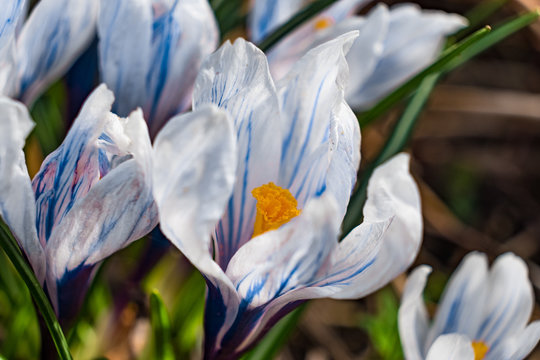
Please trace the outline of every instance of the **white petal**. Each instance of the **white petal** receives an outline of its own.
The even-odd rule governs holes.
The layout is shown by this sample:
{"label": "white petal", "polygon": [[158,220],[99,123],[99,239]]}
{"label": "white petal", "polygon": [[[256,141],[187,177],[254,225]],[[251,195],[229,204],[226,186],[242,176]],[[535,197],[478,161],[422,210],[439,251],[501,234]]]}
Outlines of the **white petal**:
{"label": "white petal", "polygon": [[471,340],[462,334],[450,334],[444,335],[438,337],[430,349],[425,360],[474,360],[475,356],[474,351],[471,344]]}
{"label": "white petal", "polygon": [[[409,78],[431,63],[437,56],[444,42],[444,37],[458,30],[466,25],[465,20],[460,16],[439,11],[422,11],[415,5],[405,4],[391,8],[390,14],[390,22],[386,38],[383,45],[384,51],[370,77],[366,80],[361,88],[356,88],[354,93],[348,93],[348,99],[357,109],[365,109],[404,82]],[[361,62],[351,62],[351,67],[364,66]]]}
{"label": "white petal", "polygon": [[534,297],[531,283],[528,278],[528,270],[524,261],[517,256],[511,253],[506,253],[497,258],[492,267],[489,274],[487,296],[484,302],[484,318],[481,324],[477,338],[483,341],[489,345],[494,346],[505,338],[524,329],[531,315],[534,302]]}
{"label": "white petal", "polygon": [[[318,169],[318,174],[311,171],[312,167],[329,160],[322,158],[313,160],[311,156],[321,148],[330,153],[338,147],[337,153],[346,152],[349,158],[349,169],[340,169],[351,183],[346,185],[344,194],[336,192],[333,196],[342,195],[337,200],[344,212],[355,178],[359,156],[359,148],[353,148],[359,144],[359,130],[356,126],[347,105],[343,102],[344,90],[348,72],[345,56],[357,35],[354,31],[317,47],[304,56],[277,86],[283,118],[282,133],[284,134],[282,147],[279,185],[289,189],[301,208],[313,196],[321,193],[326,185],[325,179],[328,168],[324,166]],[[335,141],[344,143],[337,145]]]}
{"label": "white petal", "polygon": [[487,260],[485,254],[481,253],[472,252],[465,257],[459,266],[454,272],[449,281],[441,298],[436,316],[429,332],[425,347],[426,351],[436,338],[442,334],[453,333],[458,333],[466,335],[474,341],[483,340],[477,337],[479,327],[483,317],[485,305],[485,297],[490,296],[487,287]]}
{"label": "white petal", "polygon": [[[356,273],[354,278],[349,280],[349,285],[331,296],[335,298],[358,298],[366,295],[382,287],[409,267],[417,255],[422,238],[422,221],[418,189],[408,169],[409,157],[405,154],[399,154],[382,165],[375,170],[368,185],[367,200],[364,210],[364,221],[368,223],[374,223],[387,219],[391,219],[391,223],[381,237],[379,250],[376,254],[372,264],[363,271]],[[348,234],[343,243],[350,237],[357,237],[356,233],[362,229],[362,225]]]}
{"label": "white petal", "polygon": [[15,38],[17,31],[21,24],[24,19],[25,12],[27,5],[27,0],[5,0],[2,4],[2,12],[0,12],[0,54],[5,46]]}
{"label": "white petal", "polygon": [[503,341],[494,348],[490,350],[486,357],[486,360],[520,360],[525,359],[536,346],[540,338],[540,321],[535,321],[528,325],[525,329],[514,334],[502,340]]}
{"label": "white petal", "polygon": [[196,81],[194,92],[194,109],[199,108],[202,104],[211,103],[227,110],[234,121],[238,147],[238,167],[233,195],[229,202],[226,213],[218,225],[216,232],[216,260],[224,270],[230,259],[239,248],[252,237],[256,211],[256,202],[251,193],[253,189],[269,182],[277,182],[281,150],[281,136],[279,108],[274,86],[269,73],[265,55],[252,44],[238,38],[233,45],[227,42],[218,51],[207,58]]}
{"label": "white petal", "polygon": [[260,306],[296,288],[302,287],[313,281],[319,270],[327,260],[328,255],[337,246],[337,235],[339,227],[339,221],[336,217],[337,205],[331,196],[325,195],[310,201],[300,215],[294,218],[277,230],[267,232],[254,238],[240,248],[231,260],[226,272],[245,302],[251,307]]}
{"label": "white petal", "polygon": [[207,0],[183,0],[167,6],[164,1],[154,1],[155,16],[153,25],[152,52],[151,64],[148,75],[148,99],[144,107],[144,111],[150,122],[150,132],[153,137],[157,132],[170,117],[189,108],[191,103],[193,85],[203,60],[216,49],[219,37],[215,18]]}
{"label": "white petal", "polygon": [[[98,127],[94,130],[103,131],[100,137],[83,145],[82,156],[77,162],[77,170],[82,172],[81,177],[92,177],[94,172],[84,173],[83,163],[90,167],[99,166],[99,181],[92,181],[85,192],[71,193],[72,200],[58,217],[49,237],[46,248],[48,263],[47,285],[53,301],[57,300],[54,291],[63,292],[63,285],[70,286],[69,281],[75,277],[78,272],[88,269],[113,253],[145,235],[157,225],[158,217],[152,194],[150,154],[151,152],[150,141],[140,109],[125,120],[110,114],[106,114],[104,123],[95,118]],[[81,112],[72,129],[80,129],[80,123],[92,120]],[[104,95],[102,86],[93,95]],[[75,187],[82,186],[80,182],[74,182]],[[60,198],[49,200],[53,203]],[[86,158],[86,151],[90,152]],[[57,165],[61,167],[62,161]]]}
{"label": "white petal", "polygon": [[95,33],[95,28],[99,4],[99,0],[81,0],[77,1],[65,0],[42,0],[36,5],[24,26],[18,39],[18,54],[19,74],[21,78],[21,97],[26,104],[31,104],[49,84],[58,78],[76,59],[81,52],[85,49],[92,39]]}
{"label": "white petal", "polygon": [[262,40],[274,30],[289,19],[298,11],[302,8],[303,0],[252,0],[252,9],[249,15],[248,22],[249,20],[250,38],[253,42],[259,43]]}
{"label": "white petal", "polygon": [[38,280],[42,283],[45,277],[45,254],[37,236],[36,227],[36,210],[32,188],[26,165],[23,150],[25,140],[34,125],[24,105],[8,98],[0,97],[0,215],[13,233],[19,244],[29,258]]}
{"label": "white petal", "polygon": [[137,107],[142,106],[146,100],[146,82],[151,60],[152,9],[150,0],[120,0],[116,1],[102,0],[98,21],[99,49],[99,55],[101,78],[114,93],[116,97],[114,109],[120,116],[125,116]]}
{"label": "white petal", "polygon": [[226,311],[222,313],[218,327],[228,329],[232,324],[236,315],[240,301],[232,284],[218,264],[212,258],[211,232],[224,211],[233,187],[236,168],[236,151],[232,121],[225,112],[207,104],[193,112],[178,116],[170,120],[157,136],[154,145],[154,194],[159,211],[161,229],[167,237],[203,274],[209,283],[218,291]]}
{"label": "white petal", "polygon": [[402,298],[398,316],[398,321],[400,337],[406,360],[424,360],[424,346],[428,330],[428,317],[423,298],[423,292],[426,284],[427,278],[432,269],[428,266],[424,265],[417,268],[409,275]]}

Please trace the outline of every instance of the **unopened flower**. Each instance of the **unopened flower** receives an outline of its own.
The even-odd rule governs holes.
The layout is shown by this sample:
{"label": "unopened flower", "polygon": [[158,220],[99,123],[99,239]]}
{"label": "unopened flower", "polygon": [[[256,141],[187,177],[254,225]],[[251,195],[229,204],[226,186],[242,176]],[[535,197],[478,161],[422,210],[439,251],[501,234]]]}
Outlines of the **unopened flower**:
{"label": "unopened flower", "polygon": [[482,360],[522,360],[534,349],[540,337],[540,321],[535,321],[527,325],[534,306],[534,296],[526,265],[522,259],[511,253],[504,254],[497,258],[489,271],[486,255],[482,253],[473,252],[467,255],[451,277],[442,296],[434,321],[430,324],[422,296],[428,275],[432,269],[428,266],[421,266],[414,270],[408,279],[399,312],[399,331],[406,359],[411,360],[431,359]]}
{"label": "unopened flower", "polygon": [[157,223],[157,211],[151,191],[151,147],[146,125],[140,110],[135,111],[127,118],[120,118],[109,111],[115,97],[103,84],[95,90],[87,100],[61,146],[45,159],[40,170],[31,181],[27,171],[23,152],[24,140],[34,125],[24,105],[6,97],[0,97],[0,215],[12,232],[29,259],[38,279],[46,288],[52,303],[60,318],[69,319],[76,313],[98,263],[116,251],[148,233]]}
{"label": "unopened flower", "polygon": [[116,1],[102,0],[98,23],[100,68],[102,80],[115,92],[116,100],[113,110],[124,116],[137,106],[142,108],[152,136],[173,116],[188,109],[191,105],[191,101],[193,84],[202,60],[216,49],[219,38],[216,21],[207,0],[120,0]]}

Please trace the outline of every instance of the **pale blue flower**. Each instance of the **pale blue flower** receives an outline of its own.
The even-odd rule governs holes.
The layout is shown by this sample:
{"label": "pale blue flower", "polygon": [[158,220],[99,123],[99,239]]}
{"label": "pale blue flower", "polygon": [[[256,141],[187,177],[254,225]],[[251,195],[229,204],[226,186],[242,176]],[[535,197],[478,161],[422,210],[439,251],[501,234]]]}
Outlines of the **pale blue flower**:
{"label": "pale blue flower", "polygon": [[3,2],[0,12],[0,94],[14,98],[20,99],[29,106],[49,85],[60,77],[73,63],[94,37],[98,10],[98,0],[41,0],[35,7],[25,22],[25,16],[28,5],[28,0],[8,0]]}
{"label": "pale blue flower", "polygon": [[[445,37],[453,33],[466,25],[465,19],[455,14],[448,14],[441,11],[422,10],[415,4],[399,4],[389,9],[385,4],[379,4],[365,16],[353,16],[357,9],[370,1],[364,0],[340,0],[323,12],[301,26],[283,39],[268,52],[270,68],[274,78],[278,79],[285,75],[302,55],[314,47],[349,31],[358,30],[359,35],[347,56],[350,69],[350,80],[346,90],[346,98],[350,106],[356,110],[365,110],[435,60],[444,44]],[[307,1],[273,0],[253,0],[253,7],[250,18],[250,32],[255,41],[259,41],[279,25],[284,22],[305,5]]]}
{"label": "pale blue flower", "polygon": [[85,103],[61,146],[45,159],[40,170],[31,181],[27,171],[23,152],[24,140],[34,125],[24,105],[6,97],[0,97],[0,215],[9,227],[30,261],[38,279],[46,288],[55,309],[62,319],[70,318],[76,313],[98,263],[116,251],[148,233],[157,223],[157,212],[151,189],[151,147],[146,125],[140,110],[135,111],[126,118],[120,118],[109,111],[114,100],[112,92],[103,85],[94,91]]}
{"label": "pale blue flower", "polygon": [[407,282],[399,311],[399,330],[406,360],[437,360],[441,359],[470,360],[522,360],[534,349],[540,338],[540,320],[528,324],[534,305],[533,289],[529,280],[527,266],[522,259],[509,252],[498,257],[489,271],[486,254],[474,252],[467,255],[451,277],[442,296],[435,318],[430,325],[422,295],[427,278],[431,270],[430,266],[420,266],[411,273]]}
{"label": "pale blue flower", "polygon": [[169,118],[188,109],[191,105],[192,90],[194,81],[202,60],[216,49],[219,38],[216,21],[207,0],[102,0],[98,23],[99,43],[99,55],[101,78],[115,93],[116,99],[113,109],[122,116],[127,115],[133,108],[142,107],[152,138]]}
{"label": "pale blue flower", "polygon": [[[210,103],[222,109],[233,122],[237,146],[234,159],[222,157],[192,173],[179,175],[184,157],[191,152],[181,141],[172,142],[164,157],[157,145],[155,156],[154,169],[154,191],[159,210],[161,230],[205,276],[208,287],[205,321],[205,359],[234,359],[256,343],[276,321],[307,299],[324,297],[341,298],[359,298],[379,288],[405,269],[414,260],[421,240],[422,224],[418,191],[408,171],[408,156],[399,155],[375,171],[369,187],[364,222],[338,243],[339,230],[355,181],[360,159],[360,132],[356,118],[344,100],[344,87],[348,77],[345,56],[357,35],[349,33],[313,49],[277,84],[271,77],[265,55],[252,44],[241,39],[225,44],[204,62],[195,84],[193,105],[196,112]],[[192,131],[193,142],[204,144],[206,136]],[[209,168],[220,168],[219,176],[203,177]],[[185,192],[198,194],[182,200]],[[174,160],[174,148],[181,154]],[[222,131],[225,140],[229,133]]]}

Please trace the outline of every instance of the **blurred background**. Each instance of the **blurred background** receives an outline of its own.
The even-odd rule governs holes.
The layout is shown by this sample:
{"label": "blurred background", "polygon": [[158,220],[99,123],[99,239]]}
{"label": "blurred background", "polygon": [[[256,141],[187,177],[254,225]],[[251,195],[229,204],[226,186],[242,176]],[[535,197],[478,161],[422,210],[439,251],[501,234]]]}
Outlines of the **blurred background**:
{"label": "blurred background", "polygon": [[[486,252],[491,260],[509,250],[526,259],[537,299],[533,319],[540,319],[540,123],[540,21],[487,51],[442,79],[421,117],[407,149],[412,155],[412,171],[421,191],[425,226],[424,243],[415,264],[429,264],[435,269],[429,280],[425,295],[429,310],[433,311],[448,278],[465,254],[473,249]],[[147,242],[139,241],[106,261],[98,273],[79,319],[67,335],[75,359],[94,359],[103,356],[109,359],[152,359],[152,342],[148,295],[154,288],[159,290],[168,309],[174,353],[181,359],[200,359],[204,289],[204,282],[177,250],[163,246],[161,259],[156,253],[154,268],[147,274],[138,260],[147,250]],[[282,328],[290,335],[276,355],[278,359],[403,359],[397,331],[397,311],[406,276],[402,275],[385,288],[367,298],[355,301],[320,300],[311,302],[299,312],[292,314],[301,318],[294,329]],[[4,254],[0,252],[0,353],[7,359],[36,359],[42,353],[38,319],[29,295]],[[27,144],[29,166],[35,173],[45,154],[56,147],[54,143],[64,136],[66,129],[62,120],[79,107],[65,100],[66,87],[70,87],[69,76],[65,82],[56,84],[37,102],[32,115],[49,139],[38,142],[34,136]],[[362,130],[362,161],[374,158],[400,112],[400,107]],[[540,7],[540,0],[508,0],[498,12],[486,20],[485,24],[494,24],[525,11]],[[479,3],[474,0],[420,0],[415,2],[426,9],[437,9],[464,14]],[[97,60],[91,52],[80,60],[85,66]],[[540,359],[540,349],[529,358]],[[229,35],[235,38],[242,30],[236,30]],[[390,5],[403,1],[384,1]]]}

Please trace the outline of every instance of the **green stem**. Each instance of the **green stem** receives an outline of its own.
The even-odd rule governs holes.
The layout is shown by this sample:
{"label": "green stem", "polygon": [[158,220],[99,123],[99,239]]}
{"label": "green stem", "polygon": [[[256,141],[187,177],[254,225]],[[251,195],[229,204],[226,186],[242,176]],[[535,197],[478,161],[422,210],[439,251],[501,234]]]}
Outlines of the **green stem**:
{"label": "green stem", "polygon": [[5,224],[0,220],[0,244],[21,277],[27,286],[47,326],[57,350],[60,360],[70,360],[72,359],[66,339],[63,333],[54,311],[48,299],[41,286],[20,250],[15,240]]}
{"label": "green stem", "polygon": [[329,6],[338,0],[317,0],[301,10],[289,20],[267,36],[262,41],[258,46],[262,51],[266,52],[284,37],[308,20],[322,11]]}

